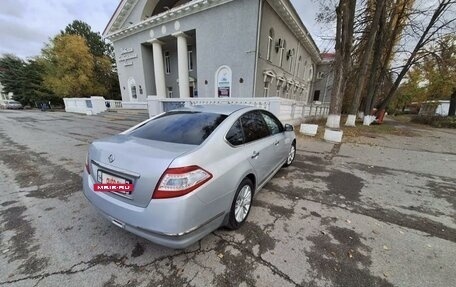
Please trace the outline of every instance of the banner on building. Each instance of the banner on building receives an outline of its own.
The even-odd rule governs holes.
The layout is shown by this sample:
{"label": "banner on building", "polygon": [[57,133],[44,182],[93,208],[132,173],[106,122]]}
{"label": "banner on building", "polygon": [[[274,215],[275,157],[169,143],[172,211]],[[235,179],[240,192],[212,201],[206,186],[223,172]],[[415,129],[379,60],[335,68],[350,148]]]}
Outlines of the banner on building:
{"label": "banner on building", "polygon": [[223,66],[218,69],[218,70],[216,74],[216,78],[217,96],[222,98],[225,97],[230,97],[231,95],[232,78],[232,74],[231,69],[227,66]]}

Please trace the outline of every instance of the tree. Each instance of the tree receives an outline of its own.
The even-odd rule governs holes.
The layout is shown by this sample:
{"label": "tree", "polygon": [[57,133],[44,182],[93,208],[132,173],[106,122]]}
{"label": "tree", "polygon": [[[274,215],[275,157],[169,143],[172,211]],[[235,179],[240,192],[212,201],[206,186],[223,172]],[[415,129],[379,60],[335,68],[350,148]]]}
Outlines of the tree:
{"label": "tree", "polygon": [[[377,106],[381,111],[376,114],[381,117],[385,108],[394,98],[400,84],[411,68],[421,62],[425,57],[424,48],[433,42],[444,33],[454,33],[454,28],[450,25],[456,22],[456,17],[454,17],[456,0],[438,0],[434,1],[414,0],[397,0],[393,1],[377,0],[364,0],[357,3],[355,15],[353,44],[349,74],[345,76],[345,84],[337,78],[344,77],[337,73],[341,71],[339,58],[335,60],[336,77],[333,89],[334,100],[333,107],[339,106],[340,94],[343,98],[344,110],[349,106],[350,113],[355,114],[360,108],[364,108],[364,112],[367,116],[372,113],[373,107]],[[322,11],[317,19],[326,21],[337,20],[336,41],[336,52],[340,42],[342,22],[339,14],[333,17],[326,3],[332,3],[336,0],[323,0]],[[393,63],[398,63],[403,61],[405,64],[399,67],[391,67]],[[456,106],[456,91],[453,100]],[[397,99],[396,103],[405,102]],[[340,0],[340,8],[344,1]],[[331,111],[338,111],[332,107]],[[384,5],[383,9],[378,8]]]}
{"label": "tree", "polygon": [[374,45],[381,23],[384,12],[385,6],[385,0],[375,0],[375,10],[373,18],[368,26],[365,30],[366,43],[363,50],[361,54],[358,75],[356,78],[355,91],[348,117],[346,123],[347,126],[355,126],[356,115],[358,111],[362,96],[368,77],[368,73],[369,67],[371,63],[372,54],[374,53]]}
{"label": "tree", "polygon": [[450,99],[450,111],[449,115],[454,116],[455,104],[453,99],[456,93],[456,35],[446,35],[437,41],[437,44],[431,46],[425,51],[426,55],[423,59],[422,63],[418,64],[415,69],[422,75],[423,80],[426,84],[426,92],[424,100],[439,100]]}
{"label": "tree", "polygon": [[86,40],[87,44],[89,47],[92,55],[100,57],[104,55],[109,57],[113,60],[113,49],[112,45],[104,41],[100,34],[92,31],[91,26],[84,22],[79,20],[74,20],[72,23],[67,25],[64,30],[59,33],[62,35],[78,35],[82,37]]}
{"label": "tree", "polygon": [[456,90],[453,90],[452,94],[451,95],[450,99],[449,114],[447,115],[451,116],[455,116],[456,114]]}
{"label": "tree", "polygon": [[338,129],[340,126],[340,117],[345,87],[348,74],[349,74],[351,65],[351,57],[353,42],[354,23],[356,4],[356,0],[340,0],[336,10],[336,19],[337,23],[336,32],[336,46],[335,44],[336,53],[334,67],[334,79],[328,118],[326,125],[329,128],[333,128]]}
{"label": "tree", "polygon": [[417,102],[421,102],[433,100],[439,100],[450,99],[450,104],[456,90],[456,35],[445,35],[436,41],[437,43],[430,45],[422,52],[424,55],[421,62],[414,65],[407,74],[406,81],[398,88],[397,97],[394,97],[388,108],[397,108],[399,103],[405,105],[413,101]]}
{"label": "tree", "polygon": [[49,101],[55,104],[62,104],[61,100],[56,99],[50,90],[45,87],[43,83],[43,79],[44,67],[39,59],[40,58],[31,59],[27,60],[26,64],[23,68],[22,76],[21,80],[22,84],[22,93],[14,95],[14,99],[19,101],[23,104],[28,104],[32,106],[36,105],[37,102],[47,102]]}
{"label": "tree", "polygon": [[[379,41],[376,45],[376,50],[374,53],[374,60],[372,68],[371,66],[370,78],[367,89],[367,93],[364,112],[366,114],[372,114],[375,105],[380,92],[380,88],[382,85],[389,84],[387,86],[391,87],[391,63],[395,55],[401,53],[397,53],[397,45],[403,36],[403,32],[413,13],[413,9],[412,8],[415,3],[415,0],[399,0],[397,1],[388,1],[388,3],[385,15],[382,15],[382,20],[379,32]],[[382,22],[387,24],[382,25]]]}
{"label": "tree", "polygon": [[397,92],[398,96],[393,99],[390,104],[388,110],[393,113],[399,110],[403,110],[408,105],[413,102],[419,103],[427,99],[427,92],[425,87],[423,84],[425,83],[425,79],[423,76],[421,71],[417,69],[411,69],[408,73],[405,81],[399,88]]}
{"label": "tree", "polygon": [[49,45],[43,51],[43,64],[45,68],[44,85],[60,97],[84,97],[97,95],[102,96],[106,94],[107,90],[105,86],[96,79],[95,72],[95,64],[106,73],[111,69],[111,62],[109,58],[105,56],[97,57],[92,55],[86,41],[83,37],[76,35],[59,35],[53,39]]}
{"label": "tree", "polygon": [[[96,80],[104,85],[107,91],[105,95],[106,98],[119,99],[121,98],[120,93],[120,88],[118,80],[118,77],[115,65],[116,65],[113,46],[102,38],[100,34],[92,31],[90,25],[80,20],[74,20],[71,24],[67,25],[65,29],[61,31],[61,35],[78,35],[84,38],[90,49],[91,54],[96,58],[94,67]],[[106,57],[110,58],[112,69],[105,69],[105,59],[101,63],[96,59],[101,59]]]}
{"label": "tree", "polygon": [[12,92],[15,100],[19,101],[24,105],[33,105],[38,101],[51,101],[56,103],[51,92],[44,87],[42,75],[44,69],[39,60],[31,58],[26,61],[12,55],[6,55],[0,58],[0,81],[4,86],[4,90],[7,92]]}
{"label": "tree", "polygon": [[23,89],[21,80],[23,72],[24,67],[26,63],[21,59],[11,54],[6,54],[0,58],[0,81],[3,86],[3,90],[7,93],[11,92],[14,94],[20,94]]}
{"label": "tree", "polygon": [[[400,70],[393,84],[389,90],[385,98],[379,103],[378,108],[380,112],[384,111],[392,99],[396,96],[396,92],[402,81],[410,69],[421,60],[426,57],[426,53],[421,53],[426,46],[433,42],[442,30],[443,30],[456,20],[454,17],[452,19],[448,20],[444,17],[454,5],[456,1],[452,0],[440,0],[435,4],[433,5],[434,9],[430,9],[431,13],[430,18],[425,26],[421,24],[410,26],[413,31],[418,34],[418,39],[416,43],[413,47],[405,61],[405,63]],[[411,20],[410,25],[415,24]]]}

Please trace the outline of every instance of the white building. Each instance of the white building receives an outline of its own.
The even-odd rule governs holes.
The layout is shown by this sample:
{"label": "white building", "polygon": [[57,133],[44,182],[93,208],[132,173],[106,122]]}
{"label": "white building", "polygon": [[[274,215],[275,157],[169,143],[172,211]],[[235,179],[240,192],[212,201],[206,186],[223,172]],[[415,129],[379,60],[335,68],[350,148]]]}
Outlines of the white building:
{"label": "white building", "polygon": [[122,0],[108,24],[103,34],[114,46],[123,102],[145,102],[148,96],[160,98],[219,97],[279,97],[308,102],[312,101],[312,86],[315,80],[317,67],[321,61],[319,51],[312,38],[289,0]]}
{"label": "white building", "polygon": [[420,108],[419,115],[436,116],[434,115],[444,116],[448,116],[449,112],[450,102],[449,100],[438,100],[434,101],[427,101],[422,103]]}
{"label": "white building", "polygon": [[5,93],[3,89],[3,86],[0,82],[0,100],[8,100],[12,99],[13,94],[11,93]]}

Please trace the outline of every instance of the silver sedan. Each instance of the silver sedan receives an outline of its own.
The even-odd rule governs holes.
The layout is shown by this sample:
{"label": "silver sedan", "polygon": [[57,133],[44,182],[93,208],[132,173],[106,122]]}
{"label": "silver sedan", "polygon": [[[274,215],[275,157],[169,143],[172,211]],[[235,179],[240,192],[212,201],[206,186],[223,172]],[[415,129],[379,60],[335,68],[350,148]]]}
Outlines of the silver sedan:
{"label": "silver sedan", "polygon": [[23,108],[22,104],[16,101],[12,100],[2,100],[4,101],[0,101],[0,109],[13,109],[17,110],[19,109],[23,109]]}
{"label": "silver sedan", "polygon": [[[295,158],[296,148],[295,134],[291,125],[283,125],[274,115],[267,111],[246,106],[224,105],[211,105],[175,110],[159,115],[115,136],[93,142],[90,146],[84,171],[83,181],[84,193],[88,200],[99,210],[101,214],[115,225],[158,244],[173,248],[185,248],[221,226],[226,226],[231,229],[237,229],[244,223],[251,209],[253,197],[274,175],[282,166],[289,166]],[[100,185],[111,190],[97,190]],[[125,189],[117,189],[118,185]]]}

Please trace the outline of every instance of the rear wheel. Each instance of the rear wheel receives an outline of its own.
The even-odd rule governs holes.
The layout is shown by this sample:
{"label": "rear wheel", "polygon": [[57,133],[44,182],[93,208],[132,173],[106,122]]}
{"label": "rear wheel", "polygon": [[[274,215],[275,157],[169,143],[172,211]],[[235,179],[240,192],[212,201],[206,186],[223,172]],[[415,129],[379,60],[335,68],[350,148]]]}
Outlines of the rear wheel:
{"label": "rear wheel", "polygon": [[245,221],[249,213],[251,208],[254,190],[253,184],[251,180],[246,177],[241,183],[238,188],[235,195],[231,208],[229,217],[229,221],[227,227],[234,230],[240,228]]}
{"label": "rear wheel", "polygon": [[284,165],[284,167],[286,167],[290,166],[293,162],[295,158],[296,154],[296,145],[294,141],[291,146],[288,154],[287,159]]}

